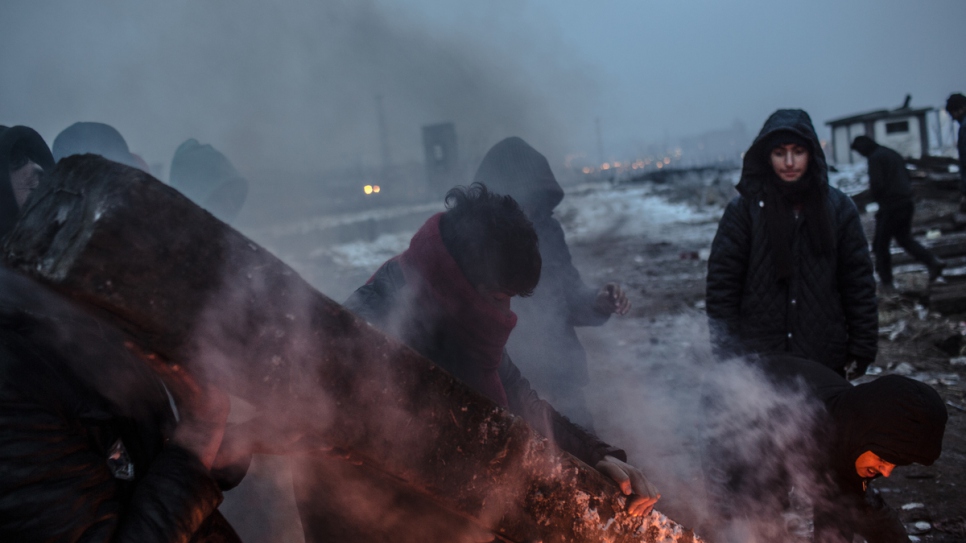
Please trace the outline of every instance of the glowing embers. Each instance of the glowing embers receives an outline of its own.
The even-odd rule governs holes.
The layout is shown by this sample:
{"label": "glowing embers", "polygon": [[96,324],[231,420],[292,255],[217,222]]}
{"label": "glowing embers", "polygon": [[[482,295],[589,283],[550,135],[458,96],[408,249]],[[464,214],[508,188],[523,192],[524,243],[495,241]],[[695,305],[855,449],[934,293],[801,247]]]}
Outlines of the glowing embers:
{"label": "glowing embers", "polygon": [[363,187],[363,191],[366,195],[377,194],[381,192],[381,187],[378,185],[366,185]]}

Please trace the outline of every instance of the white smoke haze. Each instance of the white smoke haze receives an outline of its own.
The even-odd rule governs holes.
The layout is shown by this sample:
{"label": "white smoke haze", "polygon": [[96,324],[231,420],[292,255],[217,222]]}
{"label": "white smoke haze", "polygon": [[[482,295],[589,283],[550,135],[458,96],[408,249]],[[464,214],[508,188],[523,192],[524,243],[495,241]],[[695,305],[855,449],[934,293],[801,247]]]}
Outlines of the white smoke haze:
{"label": "white smoke haze", "polygon": [[472,11],[460,32],[434,23],[416,8],[377,0],[345,0],[274,2],[216,0],[203,2],[180,0],[158,4],[133,4],[111,0],[78,3],[65,0],[44,3],[18,2],[2,7],[6,29],[0,37],[0,62],[9,76],[0,81],[0,118],[4,123],[34,126],[49,141],[75,121],[99,121],[113,125],[125,136],[132,150],[150,162],[169,164],[175,147],[190,136],[215,145],[245,173],[310,173],[357,164],[378,165],[381,160],[375,96],[383,97],[392,160],[399,162],[422,161],[421,125],[454,121],[463,158],[479,157],[494,141],[517,133],[559,157],[570,150],[569,136],[593,122],[581,109],[597,91],[582,67],[569,65],[560,44],[517,32],[508,22],[518,14],[512,2],[498,2]]}
{"label": "white smoke haze", "polygon": [[[818,499],[822,486],[813,469],[817,451],[813,431],[821,406],[801,391],[773,385],[752,362],[741,359],[718,361],[711,355],[705,315],[693,312],[653,319],[644,329],[638,319],[619,320],[604,328],[580,334],[589,355],[591,383],[586,390],[598,431],[604,439],[625,449],[632,464],[638,465],[663,494],[656,508],[713,541],[755,541],[754,536],[786,525],[780,513],[789,488],[807,501]],[[728,467],[746,466],[743,483],[760,482],[756,497],[735,494],[722,487]],[[771,483],[762,479],[770,473],[781,477]]]}

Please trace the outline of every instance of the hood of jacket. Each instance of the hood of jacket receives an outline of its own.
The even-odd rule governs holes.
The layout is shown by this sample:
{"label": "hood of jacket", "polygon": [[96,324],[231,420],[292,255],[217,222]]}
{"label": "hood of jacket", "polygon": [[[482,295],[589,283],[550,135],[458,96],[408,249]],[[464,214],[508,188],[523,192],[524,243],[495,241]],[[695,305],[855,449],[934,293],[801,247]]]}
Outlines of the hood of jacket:
{"label": "hood of jacket", "polygon": [[33,129],[23,126],[5,127],[0,125],[0,238],[13,228],[19,213],[19,207],[16,202],[10,178],[10,161],[14,152],[22,152],[32,161],[37,164],[46,172],[52,170],[54,162],[51,152],[42,137]]}
{"label": "hood of jacket", "polygon": [[768,154],[770,150],[765,148],[772,135],[781,131],[791,132],[805,139],[809,144],[809,163],[806,175],[812,176],[821,191],[827,191],[828,183],[828,168],[825,156],[808,113],[800,109],[781,109],[773,113],[767,120],[755,140],[744,155],[741,179],[736,187],[739,193],[747,197],[754,197],[762,192],[767,182],[775,175]]}
{"label": "hood of jacket", "polygon": [[96,154],[115,162],[138,168],[139,164],[133,157],[123,136],[112,126],[97,122],[77,122],[65,129],[55,138],[52,148],[53,157],[58,162],[64,157],[81,154]]}
{"label": "hood of jacket", "polygon": [[549,214],[560,202],[564,196],[563,190],[556,179],[545,156],[540,153],[519,137],[509,137],[495,144],[485,155],[472,181],[485,184],[491,191],[511,196],[523,207]]}
{"label": "hood of jacket", "polygon": [[898,465],[918,464],[931,465],[940,456],[944,431],[948,415],[943,401],[936,391],[924,383],[898,375],[888,375],[843,391],[834,409],[837,422],[837,429],[840,452],[851,466],[864,451],[871,451],[886,461]]}
{"label": "hood of jacket", "polygon": [[247,181],[223,154],[208,144],[202,144],[193,138],[185,141],[177,149],[172,160],[170,171],[170,184],[193,201],[205,208],[222,221],[230,222],[237,216],[246,200],[249,186]]}

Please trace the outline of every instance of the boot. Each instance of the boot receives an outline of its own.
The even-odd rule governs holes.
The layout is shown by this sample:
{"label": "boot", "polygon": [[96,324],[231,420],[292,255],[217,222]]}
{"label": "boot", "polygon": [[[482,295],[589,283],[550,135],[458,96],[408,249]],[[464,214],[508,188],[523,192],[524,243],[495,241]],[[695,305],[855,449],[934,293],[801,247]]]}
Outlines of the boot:
{"label": "boot", "polygon": [[933,263],[928,266],[929,274],[929,282],[932,283],[938,280],[942,275],[943,271],[947,264],[943,260],[935,259]]}
{"label": "boot", "polygon": [[885,297],[892,297],[898,294],[897,290],[892,282],[884,282],[880,284],[879,291],[880,296]]}

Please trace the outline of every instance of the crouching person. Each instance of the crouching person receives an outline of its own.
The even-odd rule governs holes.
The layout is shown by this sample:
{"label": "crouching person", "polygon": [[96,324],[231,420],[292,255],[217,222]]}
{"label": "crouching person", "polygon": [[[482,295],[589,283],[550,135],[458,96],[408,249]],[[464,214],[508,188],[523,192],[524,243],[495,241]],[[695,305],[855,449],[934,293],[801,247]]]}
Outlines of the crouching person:
{"label": "crouching person", "polygon": [[[448,211],[432,216],[413,237],[407,250],[386,263],[346,301],[345,306],[375,326],[397,338],[497,404],[522,417],[540,433],[554,440],[559,447],[616,480],[625,494],[633,495],[628,501],[630,513],[641,516],[651,510],[659,496],[640,471],[626,463],[626,454],[560,415],[548,403],[540,399],[505,352],[505,344],[517,320],[509,305],[512,297],[530,295],[539,280],[541,263],[536,234],[531,223],[512,197],[490,193],[483,184],[474,184],[469,189],[455,188],[447,194]],[[462,540],[444,526],[430,527],[437,520],[412,509],[398,496],[377,496],[371,485],[363,485],[363,492],[353,492],[338,484],[351,476],[317,459],[314,466],[304,466],[312,474],[296,473],[296,496],[308,542],[337,541],[411,541]],[[314,481],[324,481],[338,488],[338,492],[319,488]],[[357,526],[346,526],[345,514],[357,514]]]}
{"label": "crouching person", "polygon": [[[72,306],[67,300],[0,266],[0,541],[121,543],[228,542],[241,541],[216,508],[222,502],[222,489],[237,484],[246,469],[227,465],[219,455],[226,426],[229,398],[215,389],[203,386],[178,368],[154,363],[128,350],[119,332]],[[160,371],[177,407],[177,416],[156,370]],[[219,472],[233,474],[232,482],[218,476]]]}
{"label": "crouching person", "polygon": [[[802,473],[812,481],[802,484],[814,507],[814,534],[816,543],[850,543],[857,534],[870,543],[894,543],[910,541],[896,513],[869,484],[873,479],[890,476],[897,467],[913,464],[932,465],[940,456],[947,415],[943,401],[936,391],[924,383],[898,375],[889,375],[855,386],[832,370],[816,362],[789,356],[774,356],[762,360],[762,369],[779,390],[799,391],[816,403],[816,415],[809,425],[799,425],[797,443],[807,451],[790,450],[782,462],[763,461],[743,466],[731,465],[725,500],[755,510],[756,504],[789,490],[787,481],[794,470],[800,484]],[[801,413],[771,413],[776,417],[787,416],[788,420],[803,420]],[[720,451],[721,462],[740,457],[740,453]],[[784,431],[792,430],[795,426],[789,422]],[[772,449],[771,454],[783,454]]]}

